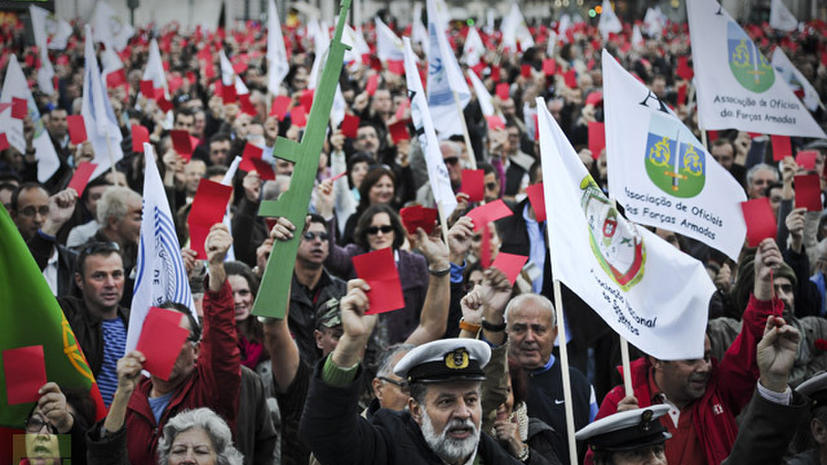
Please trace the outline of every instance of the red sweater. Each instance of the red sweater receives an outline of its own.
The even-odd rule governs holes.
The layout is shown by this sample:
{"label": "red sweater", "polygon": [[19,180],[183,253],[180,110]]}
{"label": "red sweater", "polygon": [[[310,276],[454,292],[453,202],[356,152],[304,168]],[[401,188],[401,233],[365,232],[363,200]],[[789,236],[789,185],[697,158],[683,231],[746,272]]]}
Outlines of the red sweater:
{"label": "red sweater", "polygon": [[148,398],[152,386],[149,378],[141,380],[130,398],[126,415],[127,447],[131,465],[157,465],[157,442],[163,433],[163,428],[167,421],[181,411],[201,407],[208,407],[217,412],[230,426],[234,432],[241,378],[240,369],[241,360],[234,316],[234,302],[230,285],[226,281],[219,292],[206,291],[203,302],[204,315],[202,320],[203,334],[195,368],[190,376],[173,395],[162,415],[160,421],[156,423]]}
{"label": "red sweater", "polygon": [[[762,336],[768,315],[782,316],[783,304],[777,297],[772,301],[759,301],[751,294],[749,302],[744,314],[742,330],[728,349],[720,364],[713,362],[712,373],[703,396],[690,405],[695,432],[708,464],[720,464],[729,454],[737,435],[737,426],[735,418],[751,399],[759,375],[756,359],[756,346]],[[653,394],[650,387],[651,365],[645,357],[633,361],[630,366],[634,393],[641,408],[651,406]],[[595,420],[617,412],[617,405],[626,395],[622,385],[611,390],[604,399]],[[590,452],[586,459],[586,464],[592,464]],[[667,415],[661,421],[672,421]]]}

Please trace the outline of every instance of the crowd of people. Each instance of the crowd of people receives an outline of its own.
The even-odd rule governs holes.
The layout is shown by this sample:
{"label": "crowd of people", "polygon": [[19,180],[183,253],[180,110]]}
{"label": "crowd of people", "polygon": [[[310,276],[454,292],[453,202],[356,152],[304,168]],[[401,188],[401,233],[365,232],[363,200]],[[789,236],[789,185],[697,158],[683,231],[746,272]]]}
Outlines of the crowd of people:
{"label": "crowd of people", "polygon": [[[138,29],[120,55],[128,80],[108,90],[122,137],[123,158],[78,194],[67,186],[77,166],[98,156],[90,142],[74,145],[68,133],[67,116],[80,114],[84,75],[82,21],[76,24],[65,51],[52,52],[57,86],[52,96],[37,88],[37,49],[25,41],[24,24],[0,25],[1,67],[16,53],[43,120],[24,119],[25,150],[0,150],[0,197],[58,301],[92,370],[109,414],[97,423],[88,396],[48,383],[25,423],[27,433],[47,445],[54,434],[70,435],[72,464],[201,464],[568,463],[572,452],[580,463],[610,464],[827,463],[827,379],[817,373],[827,367],[827,215],[794,207],[794,176],[805,171],[792,157],[774,163],[768,136],[732,130],[701,137],[694,100],[677,89],[693,84],[675,70],[691,48],[686,24],[673,23],[633,45],[630,26],[604,41],[593,23],[576,22],[559,34],[539,22],[529,28],[536,46],[503,49],[501,31],[479,31],[487,48],[474,70],[488,89],[505,128],[490,127],[475,96],[463,111],[471,145],[458,133],[438,144],[458,202],[457,210],[431,233],[407,231],[399,209],[413,205],[435,207],[423,150],[413,129],[404,73],[371,55],[344,66],[339,81],[348,114],[359,116],[358,130],[348,136],[337,126],[327,132],[305,224],[258,216],[259,206],[291,188],[292,161],[273,159],[274,180],[259,172],[238,170],[232,180],[231,223],[213,225],[205,241],[206,261],[191,248],[187,220],[200,179],[221,180],[248,143],[272,148],[278,136],[300,141],[305,130],[289,115],[270,114],[272,94],[267,92],[266,29],[252,21],[244,31],[184,31],[174,24]],[[741,184],[749,198],[769,197],[778,225],[777,237],[743,249],[738,262],[702,243],[659,228],[655,233],[704,264],[717,289],[706,309],[709,317],[703,359],[661,360],[632,348],[631,393],[623,389],[618,337],[585,302],[563,285],[564,321],[556,321],[545,222],[538,220],[525,188],[542,181],[535,98],[541,96],[599,186],[607,191],[606,151],[589,151],[588,123],[603,120],[600,51],[604,46],[681,117],[699,139],[709,139],[709,153]],[[144,153],[132,151],[132,125],[149,129],[199,319],[182,304],[164,306],[184,313],[189,334],[168,379],[142,375],[144,354],[125,350],[141,232]],[[813,20],[796,33],[782,35],[765,24],[747,27],[766,56],[774,45],[782,48],[822,96],[827,94],[827,25]],[[378,315],[367,315],[370,286],[356,275],[353,257],[389,247],[394,254],[405,307]],[[268,307],[284,306],[284,319],[260,319],[251,313],[265,269],[281,263],[269,257],[275,243],[300,236],[288,302],[264,302]],[[291,66],[279,92],[300,106],[314,59],[313,42],[302,22],[282,27]],[[171,116],[139,91],[151,38],[157,39],[170,88]],[[225,101],[220,94],[219,51],[223,48],[250,92],[248,102]],[[39,182],[34,137],[45,130],[59,157],[60,169],[45,182]],[[500,198],[514,213],[484,229],[465,213]],[[481,265],[501,252],[530,257],[514,284],[498,269]],[[815,169],[825,193],[827,141],[792,138],[794,150],[817,150]],[[463,170],[474,166],[484,171],[484,199],[476,203],[460,190]],[[191,160],[176,151],[168,132],[182,129],[198,140]],[[571,393],[564,394],[557,334],[565,326]],[[469,28],[464,21],[452,23],[447,37],[459,57]],[[390,127],[404,121],[414,138],[392,138]],[[373,51],[377,36],[371,21],[360,29]],[[29,456],[28,463],[51,463],[45,452]],[[422,44],[414,43],[420,66],[428,66]],[[556,62],[557,73],[543,71],[546,57]],[[404,36],[407,31],[386,15],[385,22]],[[827,114],[820,108],[813,115],[824,128]],[[573,424],[566,421],[566,405],[571,403]],[[575,451],[567,437],[577,431]],[[506,83],[507,96],[494,90]]]}

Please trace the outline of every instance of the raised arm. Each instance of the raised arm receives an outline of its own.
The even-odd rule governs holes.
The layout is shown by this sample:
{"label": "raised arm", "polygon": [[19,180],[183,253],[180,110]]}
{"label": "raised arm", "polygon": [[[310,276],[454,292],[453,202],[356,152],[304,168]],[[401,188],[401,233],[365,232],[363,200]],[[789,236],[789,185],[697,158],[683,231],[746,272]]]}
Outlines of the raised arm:
{"label": "raised arm", "polygon": [[[422,229],[418,227],[413,246],[420,250],[428,261],[429,282],[418,326],[405,342],[410,344],[419,345],[441,338],[445,334],[450,306],[450,267],[448,246],[439,238],[439,230],[435,229],[434,234],[429,237]],[[453,227],[447,235],[457,234]]]}

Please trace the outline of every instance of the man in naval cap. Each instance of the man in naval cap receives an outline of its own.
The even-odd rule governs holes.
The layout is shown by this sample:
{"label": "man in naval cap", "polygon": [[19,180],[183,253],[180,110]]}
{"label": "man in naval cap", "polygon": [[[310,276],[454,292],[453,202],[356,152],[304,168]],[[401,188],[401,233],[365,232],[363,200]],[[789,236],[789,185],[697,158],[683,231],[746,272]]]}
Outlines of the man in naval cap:
{"label": "man in naval cap", "polygon": [[491,351],[487,343],[473,339],[443,339],[424,344],[412,350],[397,363],[394,373],[410,385],[410,395],[406,411],[398,412],[380,408],[369,421],[361,417],[357,403],[360,384],[357,379],[364,371],[360,365],[365,347],[377,320],[377,315],[365,315],[369,308],[367,293],[371,288],[364,281],[359,279],[348,282],[348,294],[340,300],[343,334],[332,354],[319,362],[312,379],[300,426],[300,436],[309,446],[321,463],[354,464],[433,464],[437,465],[516,464],[521,463],[499,446],[495,440],[481,431],[481,382],[484,378],[483,369],[490,359]]}
{"label": "man in naval cap", "polygon": [[667,465],[664,444],[671,436],[658,419],[669,411],[669,405],[658,404],[652,406],[619,412],[600,419],[579,430],[574,437],[579,441],[585,441],[593,453],[594,465]]}

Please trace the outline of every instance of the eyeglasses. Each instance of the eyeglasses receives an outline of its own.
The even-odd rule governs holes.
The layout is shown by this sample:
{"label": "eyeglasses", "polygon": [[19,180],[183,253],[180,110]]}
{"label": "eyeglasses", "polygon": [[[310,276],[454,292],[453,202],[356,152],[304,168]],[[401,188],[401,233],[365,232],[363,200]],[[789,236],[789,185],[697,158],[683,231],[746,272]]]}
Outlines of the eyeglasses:
{"label": "eyeglasses", "polygon": [[448,157],[443,159],[446,164],[455,165],[458,163],[459,159],[458,157]]}
{"label": "eyeglasses", "polygon": [[28,206],[20,209],[20,214],[27,217],[33,217],[39,213],[42,216],[47,216],[49,212],[49,206],[47,205],[38,207],[32,206]]}
{"label": "eyeglasses", "polygon": [[398,381],[382,376],[377,376],[377,378],[383,381],[390,383],[399,387],[400,391],[405,394],[410,394],[410,386],[408,382],[404,381]]}
{"label": "eyeglasses", "polygon": [[26,422],[25,428],[27,432],[32,433],[38,433],[42,431],[44,426],[47,428],[47,432],[51,434],[57,434],[57,430],[55,426],[50,423],[45,421],[38,417],[30,417]]}
{"label": "eyeglasses", "polygon": [[330,235],[326,232],[312,232],[308,231],[303,234],[303,239],[308,241],[312,241],[317,238],[322,241],[328,241]]}
{"label": "eyeglasses", "polygon": [[385,225],[381,226],[372,226],[366,229],[367,234],[371,235],[375,235],[380,232],[384,234],[388,234],[393,232],[394,228],[389,225]]}
{"label": "eyeglasses", "polygon": [[498,186],[499,185],[495,182],[490,182],[485,184],[485,188],[488,190],[495,190]]}

